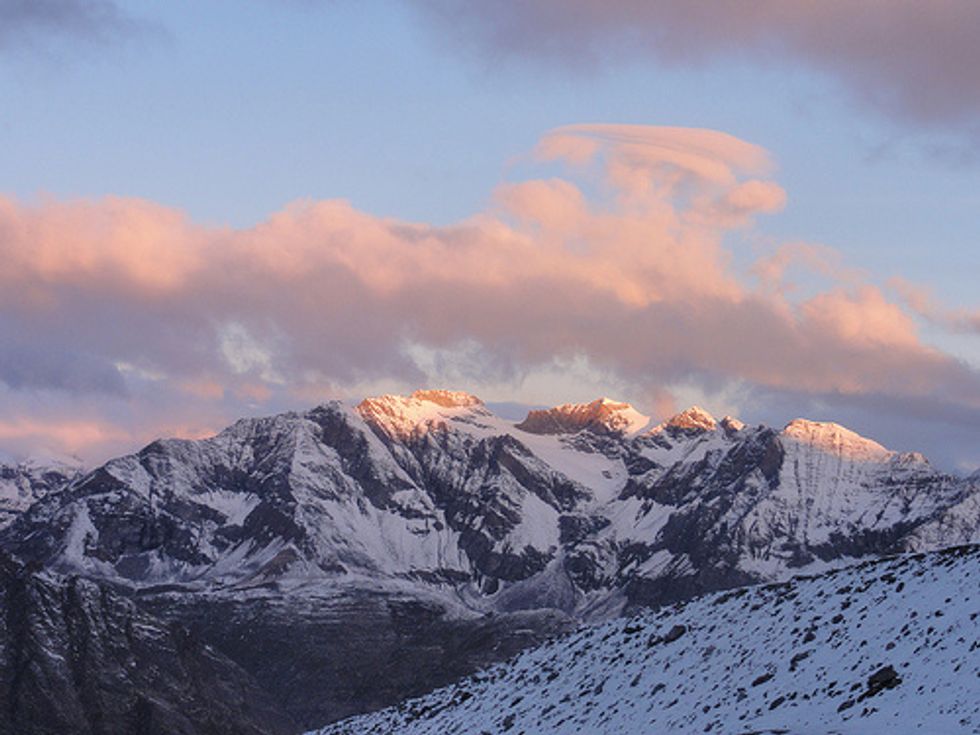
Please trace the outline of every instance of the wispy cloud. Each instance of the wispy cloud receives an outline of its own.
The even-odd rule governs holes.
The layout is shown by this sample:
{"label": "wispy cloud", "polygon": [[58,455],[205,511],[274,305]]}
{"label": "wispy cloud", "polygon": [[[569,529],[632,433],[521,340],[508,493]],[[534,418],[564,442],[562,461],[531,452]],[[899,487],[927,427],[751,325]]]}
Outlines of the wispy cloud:
{"label": "wispy cloud", "polygon": [[[781,208],[786,198],[765,150],[717,131],[618,125],[576,125],[547,133],[533,152],[553,176],[503,184],[486,210],[452,226],[439,226],[371,216],[340,200],[296,202],[255,227],[240,230],[197,225],[180,212],[138,199],[23,202],[0,199],[0,311],[5,331],[21,340],[0,340],[0,372],[11,427],[41,404],[52,421],[60,405],[66,421],[104,420],[142,435],[181,426],[197,432],[250,407],[270,408],[316,396],[341,395],[369,382],[419,386],[448,371],[471,388],[508,383],[579,360],[658,405],[669,401],[662,387],[683,381],[717,391],[729,384],[764,395],[893,401],[896,407],[928,404],[980,429],[980,372],[920,340],[912,308],[846,266],[827,246],[785,246],[761,257],[751,278],[735,270],[726,242],[752,230],[756,218]],[[803,293],[792,288],[794,268],[818,273],[825,287]]]}
{"label": "wispy cloud", "polygon": [[958,309],[946,307],[937,299],[929,288],[911,282],[904,278],[896,276],[889,280],[889,284],[900,296],[909,309],[932,324],[953,332],[980,335],[980,309]]}

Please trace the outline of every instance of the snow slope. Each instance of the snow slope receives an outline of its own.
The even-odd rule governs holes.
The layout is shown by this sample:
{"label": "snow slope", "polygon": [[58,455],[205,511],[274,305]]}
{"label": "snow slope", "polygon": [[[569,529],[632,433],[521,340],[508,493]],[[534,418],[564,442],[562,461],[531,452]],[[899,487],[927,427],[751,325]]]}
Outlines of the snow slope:
{"label": "snow slope", "polygon": [[510,732],[531,735],[718,732],[723,733],[980,733],[980,547],[970,546],[873,562],[783,584],[753,587],[715,594],[629,619],[622,619],[562,637],[427,696],[322,729],[318,735],[461,735]]}

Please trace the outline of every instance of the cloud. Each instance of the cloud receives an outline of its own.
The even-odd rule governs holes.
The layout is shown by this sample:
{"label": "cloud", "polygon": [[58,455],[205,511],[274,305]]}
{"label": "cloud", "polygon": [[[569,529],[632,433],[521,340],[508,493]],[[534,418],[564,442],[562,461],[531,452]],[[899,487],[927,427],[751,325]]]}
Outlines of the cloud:
{"label": "cloud", "polygon": [[899,295],[909,309],[927,321],[948,331],[969,334],[980,335],[980,309],[953,309],[946,307],[936,300],[930,289],[910,282],[903,278],[897,276],[890,279],[889,284]]}
{"label": "cloud", "polygon": [[52,38],[71,38],[94,42],[106,42],[128,34],[140,27],[139,23],[127,14],[112,0],[0,0],[0,50],[34,45],[48,41]]}
{"label": "cloud", "polygon": [[[980,421],[980,373],[922,341],[908,305],[845,266],[830,248],[791,244],[762,255],[749,279],[735,269],[729,243],[749,236],[756,218],[781,207],[785,199],[765,150],[717,131],[634,126],[580,125],[550,131],[533,151],[551,177],[503,183],[486,210],[453,225],[439,226],[374,216],[340,200],[295,202],[253,228],[236,229],[197,225],[180,212],[140,199],[23,202],[0,198],[0,326],[16,339],[0,341],[0,377],[6,416],[105,424],[101,448],[123,428],[142,438],[174,428],[199,433],[245,413],[268,411],[358,391],[366,385],[419,386],[448,375],[467,387],[519,385],[534,375],[561,375],[565,365],[579,365],[661,409],[673,400],[665,387],[682,382],[717,391],[733,385],[757,394],[792,394],[810,401],[826,396],[892,399],[899,405],[951,407]],[[823,279],[816,290],[792,288],[799,269]]]}
{"label": "cloud", "polygon": [[123,395],[125,391],[124,379],[117,367],[107,362],[99,356],[60,347],[56,344],[38,344],[6,338],[0,354],[0,381],[15,390],[52,389],[78,393],[114,394]]}
{"label": "cloud", "polygon": [[613,3],[596,0],[491,0],[475,3],[452,0],[413,0],[426,17],[435,20],[440,31],[464,48],[477,48],[494,58],[504,55],[550,60],[571,66],[593,65],[601,59],[625,53],[649,54],[664,65],[687,66],[751,59],[762,66],[794,62],[836,78],[859,103],[916,125],[938,126],[980,137],[980,77],[974,72],[980,65],[980,6],[972,0],[943,0],[934,4],[911,0],[691,0],[621,0]]}

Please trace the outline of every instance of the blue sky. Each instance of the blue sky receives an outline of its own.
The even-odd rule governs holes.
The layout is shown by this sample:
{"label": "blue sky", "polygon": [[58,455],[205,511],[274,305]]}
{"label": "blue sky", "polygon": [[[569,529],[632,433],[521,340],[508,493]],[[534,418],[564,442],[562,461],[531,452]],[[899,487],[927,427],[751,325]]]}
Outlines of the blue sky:
{"label": "blue sky", "polygon": [[[12,30],[0,34],[0,190],[20,207],[113,195],[144,200],[184,213],[196,227],[251,229],[296,200],[346,200],[364,214],[436,226],[451,225],[491,208],[498,185],[537,175],[543,168],[528,155],[543,135],[566,124],[601,123],[709,128],[766,148],[776,166],[771,176],[787,193],[785,208],[760,214],[750,229],[734,228],[723,235],[734,273],[750,282],[754,260],[781,243],[797,241],[828,246],[867,283],[884,289],[895,275],[931,291],[946,310],[977,310],[976,278],[980,268],[980,164],[971,109],[937,120],[864,102],[868,90],[807,45],[800,53],[755,54],[750,41],[721,56],[705,52],[689,63],[636,47],[625,51],[610,39],[572,36],[572,53],[529,53],[519,44],[488,42],[479,31],[508,13],[507,3],[471,14],[448,1],[442,22],[411,2],[216,0],[194,3],[43,1],[64,15],[55,21],[32,18],[17,1],[0,4]],[[916,314],[920,339],[975,371],[980,365],[977,332],[944,328]],[[517,20],[546,47],[568,28],[547,26],[547,11],[539,17]],[[822,288],[820,275],[805,271],[795,284],[800,293]],[[8,385],[19,411],[39,400],[49,408],[58,397],[26,398]],[[789,410],[782,398],[758,414],[772,420]],[[718,391],[694,388],[685,394],[723,404]],[[966,466],[980,458],[964,451],[946,461]],[[551,399],[524,388],[515,391],[520,400]],[[222,411],[272,409],[236,403]],[[145,353],[137,348],[131,358],[105,357],[116,366]],[[816,404],[801,399],[800,414]],[[615,384],[633,384],[616,372]],[[481,377],[472,383],[500,386]]]}

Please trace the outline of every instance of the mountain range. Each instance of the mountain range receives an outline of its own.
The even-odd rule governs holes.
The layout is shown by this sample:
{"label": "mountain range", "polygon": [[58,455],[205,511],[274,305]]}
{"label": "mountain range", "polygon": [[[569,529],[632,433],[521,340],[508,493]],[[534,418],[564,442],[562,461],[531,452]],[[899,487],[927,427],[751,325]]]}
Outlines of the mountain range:
{"label": "mountain range", "polygon": [[577,626],[689,600],[705,593],[821,573],[887,555],[980,542],[980,477],[960,478],[935,469],[919,454],[893,452],[836,424],[796,419],[784,427],[748,426],[729,416],[718,420],[696,406],[656,425],[627,404],[605,399],[530,412],[520,424],[501,419],[474,395],[452,391],[418,391],[409,396],[382,396],[357,403],[328,402],[308,411],[240,421],[208,440],[161,440],[88,472],[0,467],[3,520],[0,548],[47,573],[82,578],[135,602],[146,613],[191,631],[247,672],[297,725],[311,728],[425,693]]}

